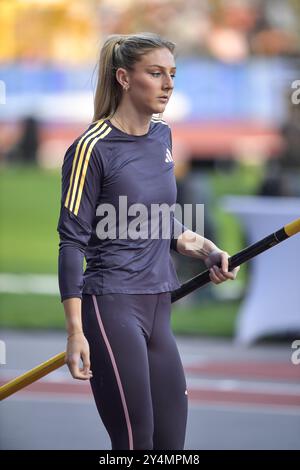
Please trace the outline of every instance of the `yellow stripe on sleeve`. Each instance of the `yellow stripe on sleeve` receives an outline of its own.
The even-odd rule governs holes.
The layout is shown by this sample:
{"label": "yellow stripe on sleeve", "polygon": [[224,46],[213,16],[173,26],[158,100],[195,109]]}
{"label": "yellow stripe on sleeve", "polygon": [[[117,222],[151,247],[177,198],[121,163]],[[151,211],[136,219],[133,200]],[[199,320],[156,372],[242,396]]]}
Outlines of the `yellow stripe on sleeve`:
{"label": "yellow stripe on sleeve", "polygon": [[79,208],[82,195],[87,169],[91,154],[92,151],[94,146],[99,139],[102,139],[111,132],[112,128],[108,127],[105,131],[105,132],[98,136],[94,138],[88,148],[85,158],[84,162],[83,169],[80,181],[78,193],[74,210],[74,214],[77,215],[78,213]]}
{"label": "yellow stripe on sleeve", "polygon": [[85,139],[83,143],[79,153],[79,157],[77,166],[75,176],[69,208],[70,211],[73,211],[74,208],[75,198],[77,191],[81,170],[85,156],[88,144],[92,141],[92,139],[99,135],[104,131],[108,124],[104,123],[102,127],[98,130]]}
{"label": "yellow stripe on sleeve", "polygon": [[101,127],[83,140],[81,147],[78,142],[78,152],[76,151],[76,165],[74,170],[74,174],[71,191],[70,192],[69,204],[68,207],[70,211],[73,211],[75,198],[77,191],[79,178],[81,171],[85,153],[88,145],[91,140],[95,137],[103,132],[108,125],[104,123]]}
{"label": "yellow stripe on sleeve", "polygon": [[88,131],[82,136],[76,147],[75,155],[74,158],[72,166],[72,170],[70,180],[69,187],[67,195],[65,202],[65,207],[67,207],[68,209],[71,194],[72,192],[72,188],[74,180],[75,171],[76,169],[78,156],[82,143],[86,137],[98,130],[99,128],[104,121],[105,120],[100,120]]}

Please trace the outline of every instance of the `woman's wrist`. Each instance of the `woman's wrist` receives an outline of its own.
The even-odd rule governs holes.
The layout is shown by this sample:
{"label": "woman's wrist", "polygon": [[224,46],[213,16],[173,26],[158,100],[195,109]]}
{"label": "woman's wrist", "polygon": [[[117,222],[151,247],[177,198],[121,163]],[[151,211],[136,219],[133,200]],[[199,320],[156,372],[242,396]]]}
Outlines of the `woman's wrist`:
{"label": "woman's wrist", "polygon": [[80,331],[76,331],[70,334],[68,334],[67,339],[69,339],[74,336],[77,335],[84,335],[83,331],[82,330]]}
{"label": "woman's wrist", "polygon": [[203,250],[205,257],[209,256],[211,253],[221,251],[212,241],[208,239],[204,239]]}
{"label": "woman's wrist", "polygon": [[68,337],[75,335],[73,334],[81,333],[83,329],[82,327],[81,310],[81,299],[77,298],[67,298],[63,303],[65,312],[66,326]]}
{"label": "woman's wrist", "polygon": [[218,247],[210,240],[203,237],[195,232],[188,230],[178,238],[177,245],[178,251],[182,254],[188,256],[193,257],[204,260],[214,251],[220,251]]}

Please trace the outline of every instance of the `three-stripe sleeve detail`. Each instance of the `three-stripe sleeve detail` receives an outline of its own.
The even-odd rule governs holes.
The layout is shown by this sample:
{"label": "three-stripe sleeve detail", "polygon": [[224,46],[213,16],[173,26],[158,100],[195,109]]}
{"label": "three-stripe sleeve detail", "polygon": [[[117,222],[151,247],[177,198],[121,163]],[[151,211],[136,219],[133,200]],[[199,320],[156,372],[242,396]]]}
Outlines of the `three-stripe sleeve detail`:
{"label": "three-stripe sleeve detail", "polygon": [[88,166],[93,148],[99,139],[103,139],[112,129],[102,120],[100,120],[88,131],[83,135],[77,144],[74,157],[68,192],[65,202],[65,207],[67,208],[76,215],[78,214]]}

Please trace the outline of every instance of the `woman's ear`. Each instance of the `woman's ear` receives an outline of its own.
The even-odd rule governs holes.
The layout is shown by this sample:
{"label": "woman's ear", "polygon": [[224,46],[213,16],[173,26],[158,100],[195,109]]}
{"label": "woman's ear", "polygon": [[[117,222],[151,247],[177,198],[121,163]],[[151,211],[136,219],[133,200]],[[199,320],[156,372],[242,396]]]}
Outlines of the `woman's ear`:
{"label": "woman's ear", "polygon": [[118,82],[124,91],[127,91],[129,88],[129,78],[126,69],[122,68],[118,68],[116,72],[116,78]]}

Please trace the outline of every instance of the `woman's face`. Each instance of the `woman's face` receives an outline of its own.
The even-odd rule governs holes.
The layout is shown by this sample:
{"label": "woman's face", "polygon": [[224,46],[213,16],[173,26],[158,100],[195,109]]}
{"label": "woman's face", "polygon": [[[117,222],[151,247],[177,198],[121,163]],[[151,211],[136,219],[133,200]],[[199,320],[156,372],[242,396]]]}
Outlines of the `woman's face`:
{"label": "woman's face", "polygon": [[165,109],[173,90],[174,84],[174,80],[176,69],[173,54],[166,48],[160,48],[152,51],[142,56],[141,60],[135,63],[134,70],[129,72],[128,76],[129,90],[126,92],[137,110],[144,114],[163,113]]}

